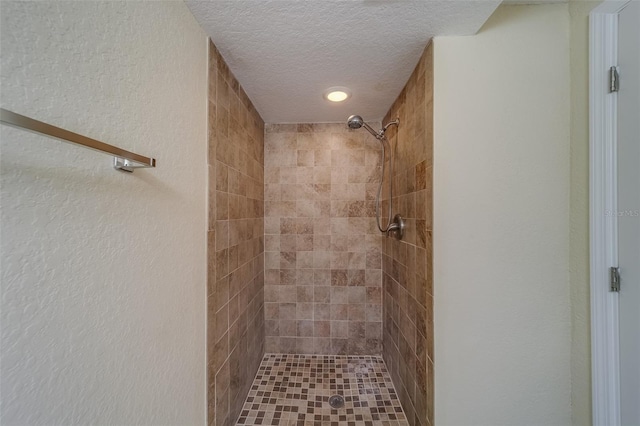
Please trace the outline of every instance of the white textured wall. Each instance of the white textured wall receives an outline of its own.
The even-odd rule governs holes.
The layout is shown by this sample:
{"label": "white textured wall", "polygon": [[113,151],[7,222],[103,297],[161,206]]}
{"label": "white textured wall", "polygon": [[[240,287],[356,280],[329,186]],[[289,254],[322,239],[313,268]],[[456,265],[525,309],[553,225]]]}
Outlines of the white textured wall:
{"label": "white textured wall", "polygon": [[571,423],[571,330],[569,292],[569,110],[569,17],[567,4],[523,6],[501,6],[475,37],[445,37],[435,39],[434,164],[435,420],[437,425],[566,425]]}
{"label": "white textured wall", "polygon": [[205,424],[206,158],[206,37],[182,2],[1,2],[1,106],[157,159],[159,168],[126,174],[112,170],[108,156],[1,126],[1,328],[1,423],[5,425],[140,424]]}

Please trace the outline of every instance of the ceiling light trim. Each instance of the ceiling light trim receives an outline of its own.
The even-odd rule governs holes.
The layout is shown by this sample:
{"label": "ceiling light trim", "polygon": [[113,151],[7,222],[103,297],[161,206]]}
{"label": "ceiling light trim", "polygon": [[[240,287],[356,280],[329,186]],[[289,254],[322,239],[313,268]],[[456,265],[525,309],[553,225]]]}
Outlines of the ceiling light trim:
{"label": "ceiling light trim", "polygon": [[352,93],[347,87],[341,86],[334,86],[325,90],[323,94],[323,98],[328,101],[332,103],[341,103],[346,101],[351,98]]}

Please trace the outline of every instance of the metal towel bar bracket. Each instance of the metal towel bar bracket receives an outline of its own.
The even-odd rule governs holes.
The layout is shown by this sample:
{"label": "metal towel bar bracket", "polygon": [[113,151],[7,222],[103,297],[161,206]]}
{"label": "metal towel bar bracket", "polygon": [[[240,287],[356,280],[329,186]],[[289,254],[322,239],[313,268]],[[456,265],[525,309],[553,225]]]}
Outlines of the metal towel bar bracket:
{"label": "metal towel bar bracket", "polygon": [[137,168],[153,168],[157,165],[154,158],[145,157],[105,143],[34,119],[0,108],[0,123],[57,139],[64,142],[68,142],[101,152],[114,155],[114,169],[125,172],[132,172]]}

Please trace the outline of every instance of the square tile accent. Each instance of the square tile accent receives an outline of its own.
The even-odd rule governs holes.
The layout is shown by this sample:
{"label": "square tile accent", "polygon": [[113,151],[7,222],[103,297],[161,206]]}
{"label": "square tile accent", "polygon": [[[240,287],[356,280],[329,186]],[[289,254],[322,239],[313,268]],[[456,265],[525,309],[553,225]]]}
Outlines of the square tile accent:
{"label": "square tile accent", "polygon": [[[405,426],[409,424],[402,409],[400,402],[383,359],[378,356],[344,356],[322,355],[280,354],[265,354],[236,425],[354,426],[372,426],[376,425]],[[329,406],[329,397],[338,394],[344,398],[344,407],[336,409]]]}

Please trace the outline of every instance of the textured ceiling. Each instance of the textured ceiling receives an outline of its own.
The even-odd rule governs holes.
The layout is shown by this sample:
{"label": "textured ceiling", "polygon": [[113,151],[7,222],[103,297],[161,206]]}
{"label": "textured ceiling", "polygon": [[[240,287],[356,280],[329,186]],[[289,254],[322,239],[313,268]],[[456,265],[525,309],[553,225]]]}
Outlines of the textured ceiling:
{"label": "textured ceiling", "polygon": [[[367,120],[378,120],[383,117],[405,84],[429,40],[438,35],[470,35],[476,33],[499,4],[501,0],[420,0],[343,0],[339,1],[309,0],[185,0],[198,21],[212,39],[266,123],[333,122],[345,121],[350,114],[360,114]],[[340,104],[331,104],[323,99],[323,91],[332,86],[346,86],[352,91],[352,98]]]}

